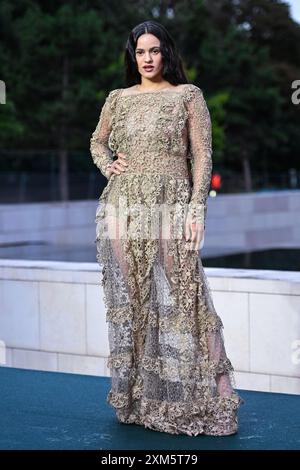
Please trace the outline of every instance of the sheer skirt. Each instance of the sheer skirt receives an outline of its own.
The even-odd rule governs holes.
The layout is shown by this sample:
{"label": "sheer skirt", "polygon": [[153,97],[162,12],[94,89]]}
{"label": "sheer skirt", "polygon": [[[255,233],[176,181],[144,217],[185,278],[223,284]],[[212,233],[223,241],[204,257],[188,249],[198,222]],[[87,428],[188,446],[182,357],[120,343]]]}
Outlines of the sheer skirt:
{"label": "sheer skirt", "polygon": [[135,199],[143,203],[147,210],[143,213],[136,211],[116,211],[116,194],[129,193],[124,179],[114,191],[104,190],[100,198],[96,216],[97,230],[96,244],[97,248],[97,259],[102,268],[102,281],[108,326],[110,354],[108,361],[111,373],[111,388],[107,401],[115,408],[119,422],[139,424],[154,430],[177,434],[196,435],[200,434],[223,435],[235,433],[238,426],[237,411],[243,401],[234,389],[235,384],[232,364],[226,354],[223,333],[223,324],[214,307],[211,292],[198,251],[190,250],[183,236],[182,224],[175,223],[180,215],[184,200],[188,201],[190,195],[188,191],[181,197],[177,187],[177,204],[168,219],[168,231],[165,226],[165,218],[158,212],[154,202],[169,202],[165,196],[168,188],[161,181],[155,199],[148,200],[136,198],[135,187]]}

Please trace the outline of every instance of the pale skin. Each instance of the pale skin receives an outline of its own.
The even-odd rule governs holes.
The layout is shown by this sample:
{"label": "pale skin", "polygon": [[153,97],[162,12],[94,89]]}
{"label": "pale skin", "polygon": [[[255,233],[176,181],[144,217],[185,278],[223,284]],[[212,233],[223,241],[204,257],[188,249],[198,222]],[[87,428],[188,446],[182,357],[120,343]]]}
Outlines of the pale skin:
{"label": "pale skin", "polygon": [[[137,63],[138,71],[141,76],[141,85],[133,87],[140,91],[153,91],[168,88],[174,88],[175,86],[171,84],[162,77],[163,63],[163,58],[160,49],[160,40],[154,35],[146,33],[140,36],[137,41],[135,54]],[[189,249],[198,250],[203,236],[204,226],[196,221],[187,221],[185,225],[184,237],[187,242],[189,242]],[[109,177],[114,173],[118,175],[127,170],[128,165],[127,156],[123,153],[119,152],[116,154],[118,158],[109,167],[107,171]],[[151,65],[154,67],[150,72],[142,68],[146,65]]]}

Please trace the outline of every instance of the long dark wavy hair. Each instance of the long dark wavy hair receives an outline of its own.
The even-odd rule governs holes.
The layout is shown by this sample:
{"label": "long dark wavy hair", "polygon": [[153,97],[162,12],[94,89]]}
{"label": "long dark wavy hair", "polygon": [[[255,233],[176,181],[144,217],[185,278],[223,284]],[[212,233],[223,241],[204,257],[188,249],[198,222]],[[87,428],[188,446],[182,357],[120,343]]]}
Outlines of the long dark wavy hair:
{"label": "long dark wavy hair", "polygon": [[174,41],[164,26],[156,21],[149,20],[139,24],[132,29],[127,40],[126,45],[124,61],[125,65],[125,79],[127,87],[142,83],[141,82],[141,76],[138,70],[135,54],[135,51],[138,39],[143,33],[150,33],[157,37],[160,41],[160,45],[163,61],[163,67],[162,74],[163,78],[173,85],[189,83],[182,66],[182,60],[178,52]]}

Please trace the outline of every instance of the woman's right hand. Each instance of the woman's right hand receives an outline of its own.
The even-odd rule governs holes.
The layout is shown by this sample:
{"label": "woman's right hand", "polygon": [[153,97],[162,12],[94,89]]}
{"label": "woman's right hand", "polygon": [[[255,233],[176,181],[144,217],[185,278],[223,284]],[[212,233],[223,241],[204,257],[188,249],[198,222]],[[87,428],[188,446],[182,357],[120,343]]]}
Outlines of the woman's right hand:
{"label": "woman's right hand", "polygon": [[109,177],[110,177],[112,173],[119,174],[120,174],[125,171],[128,164],[126,160],[127,160],[127,156],[123,153],[119,152],[121,153],[117,153],[117,155],[118,159],[112,162],[112,164],[108,166],[107,170],[108,176]]}
{"label": "woman's right hand", "polygon": [[185,226],[185,230],[184,237],[186,242],[189,242],[187,246],[189,250],[199,250],[200,248],[201,243],[204,236],[204,225],[198,222],[192,221],[194,222],[187,221]]}

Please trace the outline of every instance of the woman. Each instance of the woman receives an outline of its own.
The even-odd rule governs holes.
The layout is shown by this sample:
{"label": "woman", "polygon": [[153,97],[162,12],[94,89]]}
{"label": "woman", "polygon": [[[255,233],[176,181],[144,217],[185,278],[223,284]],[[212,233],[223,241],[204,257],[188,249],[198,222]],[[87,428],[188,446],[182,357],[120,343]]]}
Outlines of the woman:
{"label": "woman", "polygon": [[164,27],[155,21],[146,21],[133,28],[127,41],[125,58],[128,87],[112,90],[107,97],[97,126],[91,138],[91,152],[94,162],[109,182],[100,196],[96,215],[97,231],[97,259],[102,268],[102,282],[108,322],[110,354],[108,364],[111,370],[112,384],[107,400],[116,410],[118,420],[123,423],[136,423],[155,430],[175,434],[197,435],[202,434],[221,436],[236,433],[238,428],[237,411],[243,400],[234,389],[233,367],[225,352],[221,320],[215,310],[199,253],[205,230],[206,205],[212,172],[211,127],[210,116],[201,89],[187,82],[174,42]]}

